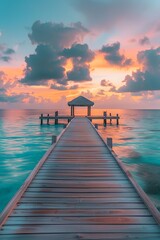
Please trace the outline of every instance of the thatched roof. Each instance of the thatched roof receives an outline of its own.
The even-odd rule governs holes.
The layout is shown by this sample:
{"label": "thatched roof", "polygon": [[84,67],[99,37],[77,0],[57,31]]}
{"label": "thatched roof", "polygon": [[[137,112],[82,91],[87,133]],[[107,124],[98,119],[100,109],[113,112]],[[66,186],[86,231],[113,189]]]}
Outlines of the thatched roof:
{"label": "thatched roof", "polygon": [[94,104],[95,103],[86,98],[82,96],[80,96],[76,98],[69,102],[68,103],[69,106],[93,106]]}

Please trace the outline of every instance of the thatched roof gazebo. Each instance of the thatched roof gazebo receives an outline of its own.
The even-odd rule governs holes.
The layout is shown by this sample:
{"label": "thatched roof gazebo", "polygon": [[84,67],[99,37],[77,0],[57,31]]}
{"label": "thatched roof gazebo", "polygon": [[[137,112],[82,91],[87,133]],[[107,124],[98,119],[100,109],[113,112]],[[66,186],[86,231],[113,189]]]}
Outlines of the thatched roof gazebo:
{"label": "thatched roof gazebo", "polygon": [[74,116],[74,108],[75,106],[78,107],[76,106],[81,107],[86,107],[88,108],[87,115],[87,116],[91,116],[91,106],[95,105],[93,104],[95,103],[86,98],[82,96],[80,96],[76,98],[69,102],[68,101],[68,106],[72,107],[71,108],[71,116]]}

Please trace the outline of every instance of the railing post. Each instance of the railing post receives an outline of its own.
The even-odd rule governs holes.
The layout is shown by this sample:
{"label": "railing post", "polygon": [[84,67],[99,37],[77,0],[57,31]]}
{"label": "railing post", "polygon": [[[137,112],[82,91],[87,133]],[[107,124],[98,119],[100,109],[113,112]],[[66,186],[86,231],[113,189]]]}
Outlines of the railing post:
{"label": "railing post", "polygon": [[103,121],[104,127],[107,123],[107,119],[106,121],[107,113],[105,110],[103,113],[104,120]]}
{"label": "railing post", "polygon": [[43,124],[43,114],[41,114],[40,122],[42,126]]}
{"label": "railing post", "polygon": [[111,117],[112,117],[110,112],[110,124],[111,126],[112,124],[112,118]]}
{"label": "railing post", "polygon": [[58,111],[56,111],[55,114],[55,125],[58,124]]}
{"label": "railing post", "polygon": [[47,125],[49,125],[49,113],[47,116]]}
{"label": "railing post", "polygon": [[52,136],[52,144],[56,143],[57,139],[57,136],[53,135]]}
{"label": "railing post", "polygon": [[112,138],[107,138],[107,144],[110,149],[112,149]]}
{"label": "railing post", "polygon": [[117,127],[119,124],[119,115],[117,113]]}

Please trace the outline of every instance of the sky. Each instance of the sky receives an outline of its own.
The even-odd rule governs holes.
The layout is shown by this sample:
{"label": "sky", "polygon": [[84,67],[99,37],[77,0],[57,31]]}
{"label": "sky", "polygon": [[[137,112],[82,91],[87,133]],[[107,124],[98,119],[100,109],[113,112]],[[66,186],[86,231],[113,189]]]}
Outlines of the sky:
{"label": "sky", "polygon": [[95,108],[156,109],[160,109],[160,21],[159,17],[160,5],[160,0],[60,0],[56,1],[52,0],[0,0],[0,108],[4,109],[17,108],[23,109],[30,108],[66,108],[67,102],[81,95],[95,102]]}

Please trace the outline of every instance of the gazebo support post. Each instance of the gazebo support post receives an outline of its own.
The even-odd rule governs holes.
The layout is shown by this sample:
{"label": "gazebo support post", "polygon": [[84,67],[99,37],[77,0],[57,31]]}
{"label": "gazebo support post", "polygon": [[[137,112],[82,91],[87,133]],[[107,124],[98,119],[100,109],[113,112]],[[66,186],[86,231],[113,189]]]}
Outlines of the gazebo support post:
{"label": "gazebo support post", "polygon": [[91,116],[91,106],[88,106],[88,111],[87,116]]}
{"label": "gazebo support post", "polygon": [[74,116],[74,106],[71,106],[71,116]]}

